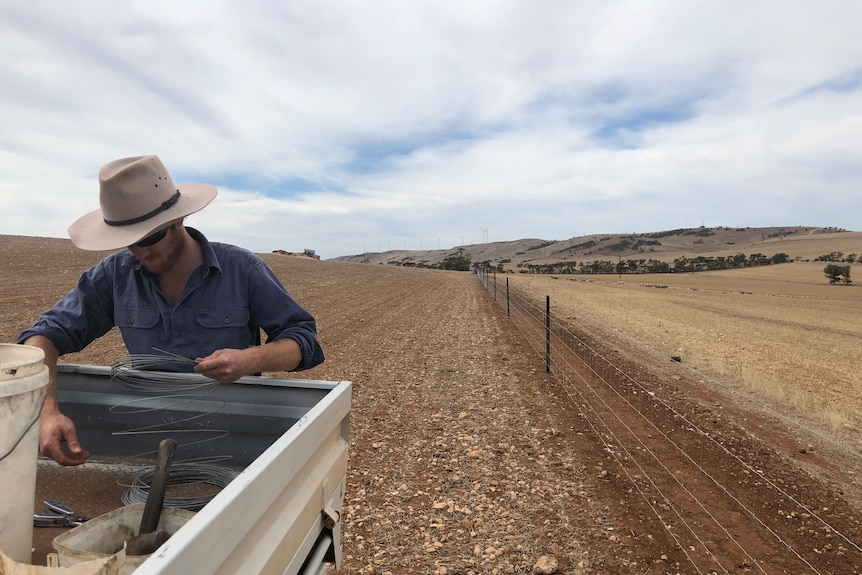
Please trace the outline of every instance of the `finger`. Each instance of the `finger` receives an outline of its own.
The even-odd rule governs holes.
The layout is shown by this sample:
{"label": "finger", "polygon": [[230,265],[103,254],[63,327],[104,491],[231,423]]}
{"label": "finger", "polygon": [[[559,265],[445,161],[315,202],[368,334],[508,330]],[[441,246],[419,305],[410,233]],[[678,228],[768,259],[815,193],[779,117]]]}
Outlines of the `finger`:
{"label": "finger", "polygon": [[195,372],[200,373],[212,377],[210,374],[218,368],[218,364],[210,359],[205,359],[200,361],[193,368]]}
{"label": "finger", "polygon": [[61,465],[66,466],[74,466],[83,464],[90,456],[90,452],[85,450],[80,450],[79,452],[68,455],[61,451],[61,460],[54,460]]}
{"label": "finger", "polygon": [[60,446],[59,441],[55,442],[46,442],[41,446],[41,450],[42,454],[59,463],[59,460],[64,458],[65,456]]}
{"label": "finger", "polygon": [[67,438],[67,446],[72,455],[76,455],[81,453],[83,451],[73,431],[71,438]]}
{"label": "finger", "polygon": [[61,446],[61,432],[55,429],[48,427],[44,427],[40,432],[40,450],[42,454],[59,463],[66,458]]}
{"label": "finger", "polygon": [[217,366],[210,361],[204,360],[194,366],[194,371],[201,373],[208,376],[215,370]]}
{"label": "finger", "polygon": [[231,375],[230,371],[222,368],[214,368],[203,372],[205,376],[210,378],[221,384],[231,383],[237,379]]}
{"label": "finger", "polygon": [[82,449],[77,438],[76,429],[73,422],[67,418],[66,423],[62,428],[62,437],[65,439],[69,454],[60,449],[61,456],[65,462],[60,464],[67,465],[78,465],[82,463],[89,457],[90,453]]}
{"label": "finger", "polygon": [[60,465],[65,466],[73,466],[83,464],[90,455],[90,452],[79,448],[77,453],[67,454],[62,448],[59,442],[47,445],[43,448],[42,453],[56,462]]}

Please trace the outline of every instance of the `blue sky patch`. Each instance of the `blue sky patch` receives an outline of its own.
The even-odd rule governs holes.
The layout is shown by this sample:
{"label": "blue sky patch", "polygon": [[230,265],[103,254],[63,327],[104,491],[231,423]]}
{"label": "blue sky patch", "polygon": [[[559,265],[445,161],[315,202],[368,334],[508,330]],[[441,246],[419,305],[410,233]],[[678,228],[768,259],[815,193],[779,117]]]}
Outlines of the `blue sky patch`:
{"label": "blue sky patch", "polygon": [[644,132],[664,125],[681,123],[691,119],[697,115],[692,102],[688,102],[651,108],[637,108],[616,117],[611,117],[599,122],[599,126],[592,134],[593,138],[600,144],[607,147],[628,149],[640,147],[641,143],[640,135]]}
{"label": "blue sky patch", "polygon": [[340,186],[334,185],[334,181],[320,182],[302,178],[291,178],[275,179],[247,174],[225,174],[218,177],[212,184],[238,190],[261,193],[271,198],[288,199],[323,191],[338,193],[346,193],[346,189]]}

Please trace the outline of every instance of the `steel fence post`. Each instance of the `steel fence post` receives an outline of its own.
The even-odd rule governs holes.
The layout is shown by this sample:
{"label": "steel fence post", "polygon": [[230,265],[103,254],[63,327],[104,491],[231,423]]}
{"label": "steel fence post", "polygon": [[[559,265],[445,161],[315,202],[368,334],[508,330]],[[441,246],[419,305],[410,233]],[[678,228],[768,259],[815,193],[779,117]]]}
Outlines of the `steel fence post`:
{"label": "steel fence post", "polygon": [[550,303],[550,299],[549,295],[546,295],[546,365],[546,373],[550,373],[551,361],[551,346],[550,342],[551,332]]}

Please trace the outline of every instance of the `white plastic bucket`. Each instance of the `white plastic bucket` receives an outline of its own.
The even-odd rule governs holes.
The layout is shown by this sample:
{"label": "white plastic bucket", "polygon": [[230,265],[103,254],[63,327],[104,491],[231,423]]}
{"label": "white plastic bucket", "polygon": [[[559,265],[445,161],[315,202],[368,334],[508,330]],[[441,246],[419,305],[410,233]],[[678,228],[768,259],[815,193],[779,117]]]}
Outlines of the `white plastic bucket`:
{"label": "white plastic bucket", "polygon": [[0,507],[0,548],[9,558],[21,563],[30,563],[32,556],[33,520],[38,450],[39,418],[49,379],[49,370],[45,364],[43,351],[35,347],[11,344],[0,344],[0,492],[2,500]]}

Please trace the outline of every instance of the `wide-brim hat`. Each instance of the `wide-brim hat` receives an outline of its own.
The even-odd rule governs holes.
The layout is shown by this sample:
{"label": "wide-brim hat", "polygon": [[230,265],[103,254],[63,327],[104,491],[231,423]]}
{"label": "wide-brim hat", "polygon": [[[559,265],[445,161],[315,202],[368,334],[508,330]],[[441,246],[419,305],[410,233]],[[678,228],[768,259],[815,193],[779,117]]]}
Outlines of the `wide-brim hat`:
{"label": "wide-brim hat", "polygon": [[175,185],[166,168],[156,155],[149,155],[119,159],[102,166],[99,174],[100,196],[100,208],[81,217],[67,229],[73,244],[82,249],[96,251],[119,249],[133,244],[164,227],[173,221],[199,211],[211,202],[217,194],[217,188],[210,184],[198,183]]}

